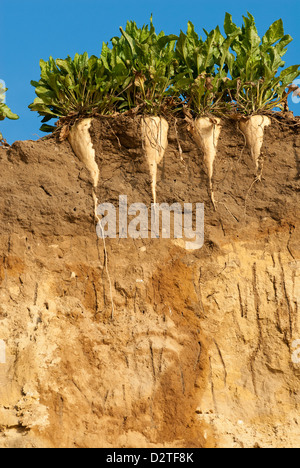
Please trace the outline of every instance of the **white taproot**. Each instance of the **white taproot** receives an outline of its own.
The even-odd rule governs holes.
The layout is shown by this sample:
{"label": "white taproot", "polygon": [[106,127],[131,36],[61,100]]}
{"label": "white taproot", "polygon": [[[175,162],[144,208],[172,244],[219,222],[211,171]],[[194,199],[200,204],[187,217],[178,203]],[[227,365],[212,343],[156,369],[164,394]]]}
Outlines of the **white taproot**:
{"label": "white taproot", "polygon": [[100,172],[95,157],[95,151],[93,147],[91,136],[89,130],[91,125],[92,119],[88,118],[81,121],[75,124],[71,129],[68,138],[74,152],[80,161],[86,166],[90,173],[93,181],[94,188],[96,188],[98,184]]}
{"label": "white taproot", "polygon": [[163,117],[144,117],[142,120],[142,131],[143,145],[150,172],[153,201],[153,203],[156,203],[156,195],[157,173],[157,167],[162,161],[168,145],[168,131],[169,127],[168,123]]}
{"label": "white taproot", "polygon": [[189,128],[193,136],[194,140],[198,147],[202,149],[204,157],[204,161],[206,169],[208,174],[209,180],[209,186],[211,194],[211,198],[214,205],[214,196],[212,184],[212,181],[214,169],[214,163],[216,158],[217,150],[217,146],[221,130],[221,119],[214,117],[215,118],[203,117],[198,117]]}
{"label": "white taproot", "polygon": [[271,121],[269,117],[260,115],[252,116],[246,120],[240,120],[240,129],[245,136],[247,145],[251,152],[251,155],[258,171],[259,167],[259,161],[264,135],[264,128],[271,125]]}

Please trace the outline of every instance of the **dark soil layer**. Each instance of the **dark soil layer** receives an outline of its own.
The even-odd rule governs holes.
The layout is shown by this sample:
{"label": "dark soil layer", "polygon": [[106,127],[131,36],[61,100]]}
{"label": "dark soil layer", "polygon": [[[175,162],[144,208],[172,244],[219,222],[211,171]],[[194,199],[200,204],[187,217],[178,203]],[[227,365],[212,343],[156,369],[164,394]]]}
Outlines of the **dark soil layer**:
{"label": "dark soil layer", "polygon": [[[184,120],[171,120],[169,130],[169,144],[163,161],[158,168],[157,203],[172,203],[177,202],[196,203],[205,202],[206,226],[220,226],[226,232],[233,230],[239,231],[252,221],[273,227],[289,219],[292,225],[296,215],[295,209],[299,197],[300,183],[300,132],[298,127],[289,127],[286,123],[281,124],[274,120],[271,127],[265,129],[265,135],[261,158],[261,180],[256,181],[257,177],[255,164],[251,157],[249,149],[245,147],[245,138],[234,121],[223,121],[215,165],[213,181],[217,211],[212,205],[208,187],[208,179],[201,149],[196,146]],[[98,197],[101,202],[112,201],[117,203],[119,194],[127,194],[129,203],[140,202],[150,205],[152,199],[151,190],[151,183],[148,166],[143,153],[140,121],[142,117],[130,118],[121,117],[117,119],[108,119],[94,120],[91,133],[100,170],[101,182],[98,189]]]}

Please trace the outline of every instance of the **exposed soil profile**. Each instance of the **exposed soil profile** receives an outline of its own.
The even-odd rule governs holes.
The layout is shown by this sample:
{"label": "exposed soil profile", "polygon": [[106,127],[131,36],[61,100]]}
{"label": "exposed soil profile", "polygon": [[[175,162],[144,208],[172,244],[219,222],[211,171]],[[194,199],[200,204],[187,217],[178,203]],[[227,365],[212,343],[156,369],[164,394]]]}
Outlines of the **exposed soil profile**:
{"label": "exposed soil profile", "polygon": [[0,338],[6,343],[6,364],[0,364],[0,447],[268,447],[296,447],[300,445],[299,389],[300,365],[292,361],[293,343],[300,338],[300,248],[299,241],[300,137],[299,126],[273,120],[265,129],[258,167],[237,122],[222,121],[212,173],[205,162],[202,149],[197,145],[184,119],[169,120],[168,146],[157,167],[156,198],[158,203],[205,203],[205,244],[201,250],[187,250],[179,239],[106,239],[105,246],[96,234],[93,189],[99,202],[118,205],[119,195],[127,195],[129,204],[139,202],[150,206],[153,200],[153,186],[141,130],[141,116],[93,119],[89,130],[99,171],[99,182],[95,188],[90,172],[74,154],[68,140],[60,143],[53,139],[16,142],[9,148],[0,148],[0,250]]}

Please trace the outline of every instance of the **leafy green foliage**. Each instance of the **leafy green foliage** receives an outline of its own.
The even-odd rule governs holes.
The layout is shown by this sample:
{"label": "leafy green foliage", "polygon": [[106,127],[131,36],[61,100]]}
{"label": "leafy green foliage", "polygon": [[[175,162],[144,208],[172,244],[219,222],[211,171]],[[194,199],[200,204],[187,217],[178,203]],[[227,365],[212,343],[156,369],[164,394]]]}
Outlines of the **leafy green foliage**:
{"label": "leafy green foliage", "polygon": [[116,75],[123,80],[123,89],[120,95],[123,101],[119,107],[119,111],[129,110],[135,108],[143,109],[148,113],[155,114],[167,112],[175,72],[174,65],[174,49],[177,36],[172,35],[166,36],[163,31],[156,35],[151,16],[150,23],[150,27],[146,25],[139,29],[134,21],[127,22],[126,29],[120,28],[121,36],[112,38],[112,50],[104,43],[101,57],[107,69],[108,73],[112,76]]}
{"label": "leafy green foliage", "polygon": [[[13,113],[10,109],[4,102],[5,93],[7,92],[7,88],[4,88],[1,82],[0,85],[0,121],[5,119],[6,118],[13,120],[15,120],[19,119],[19,116]],[[0,140],[4,139],[3,138],[2,134],[0,132]]]}
{"label": "leafy green foliage", "polygon": [[40,82],[32,81],[31,83],[36,89],[37,97],[29,107],[32,111],[38,111],[40,115],[44,117],[42,121],[44,124],[41,128],[42,131],[51,131],[55,128],[48,125],[45,123],[54,118],[88,116],[95,114],[108,114],[114,112],[119,98],[117,98],[119,83],[112,75],[108,75],[107,71],[102,60],[94,56],[88,57],[87,52],[82,55],[76,54],[74,58],[68,57],[64,60],[59,59],[55,60],[51,57],[48,62],[40,60],[41,76]]}
{"label": "leafy green foliage", "polygon": [[131,111],[156,115],[165,115],[183,109],[192,116],[213,114],[222,115],[235,111],[244,115],[267,112],[277,108],[284,110],[287,105],[287,95],[292,91],[291,84],[300,73],[298,64],[279,71],[285,64],[283,57],[292,38],[284,33],[282,19],[272,24],[262,39],[258,35],[253,16],[249,12],[241,28],[234,24],[231,14],[226,13],[224,25],[225,37],[221,32],[219,26],[210,32],[204,30],[205,36],[204,40],[196,34],[194,25],[189,21],[186,35],[182,30],[179,36],[156,33],[151,17],[150,24],[139,28],[134,21],[127,22],[126,29],[120,28],[120,35],[113,38],[111,47],[104,43],[100,57],[93,56],[89,58],[87,53],[63,60],[50,58],[48,62],[40,60],[41,76],[39,82],[31,81],[36,90],[37,97],[29,107],[40,114],[43,118],[41,130],[50,131],[56,128],[47,124],[52,118],[58,118],[58,127],[67,126],[78,118],[89,116],[111,114]]}
{"label": "leafy green foliage", "polygon": [[284,109],[286,105],[287,94],[286,90],[291,83],[300,75],[299,65],[289,67],[278,74],[279,69],[285,66],[285,62],[281,59],[287,51],[287,46],[292,40],[291,36],[284,34],[283,23],[281,19],[272,24],[262,39],[259,36],[255,25],[255,21],[252,15],[248,12],[248,17],[244,17],[244,24],[242,28],[239,28],[233,23],[231,15],[227,13],[225,18],[224,29],[228,37],[234,34],[235,36],[231,46],[237,58],[231,62],[227,62],[229,72],[232,80],[229,84],[229,93],[236,105],[237,110],[247,115],[271,110],[275,108]]}
{"label": "leafy green foliage", "polygon": [[237,33],[232,34],[225,39],[221,33],[219,27],[209,33],[205,29],[206,39],[204,42],[195,31],[193,23],[189,22],[186,35],[181,31],[176,47],[176,56],[178,63],[178,72],[175,78],[175,88],[177,93],[181,93],[189,109],[198,115],[215,112],[224,112],[228,106],[224,98],[224,85],[228,79],[228,65],[234,61],[234,56],[230,51],[230,46],[234,39]]}

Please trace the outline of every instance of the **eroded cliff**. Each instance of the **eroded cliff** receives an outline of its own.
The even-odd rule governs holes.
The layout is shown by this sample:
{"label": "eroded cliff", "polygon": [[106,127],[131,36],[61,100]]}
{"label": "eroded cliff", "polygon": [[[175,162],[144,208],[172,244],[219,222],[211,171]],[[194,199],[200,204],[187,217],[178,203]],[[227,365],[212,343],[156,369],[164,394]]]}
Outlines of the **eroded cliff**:
{"label": "eroded cliff", "polygon": [[[54,140],[16,142],[9,149],[0,148],[0,250],[0,337],[6,346],[6,362],[0,365],[0,447],[294,447],[300,445],[299,389],[300,365],[292,362],[293,342],[300,338],[299,302],[300,282],[299,214],[300,166],[300,128],[274,122],[265,132],[261,163],[261,180],[256,180],[256,166],[235,123],[223,122],[214,169],[213,183],[216,211],[213,206],[203,157],[182,120],[169,122],[169,146],[158,169],[156,191],[157,203],[205,203],[205,244],[201,250],[187,251],[180,239],[106,239],[106,246],[96,234],[92,182],[89,171],[75,156],[68,142],[58,143]],[[118,204],[120,194],[128,196],[128,203],[140,202],[150,206],[152,197],[149,167],[144,155],[140,117],[93,120],[90,130],[100,174],[96,195],[99,201]]]}

